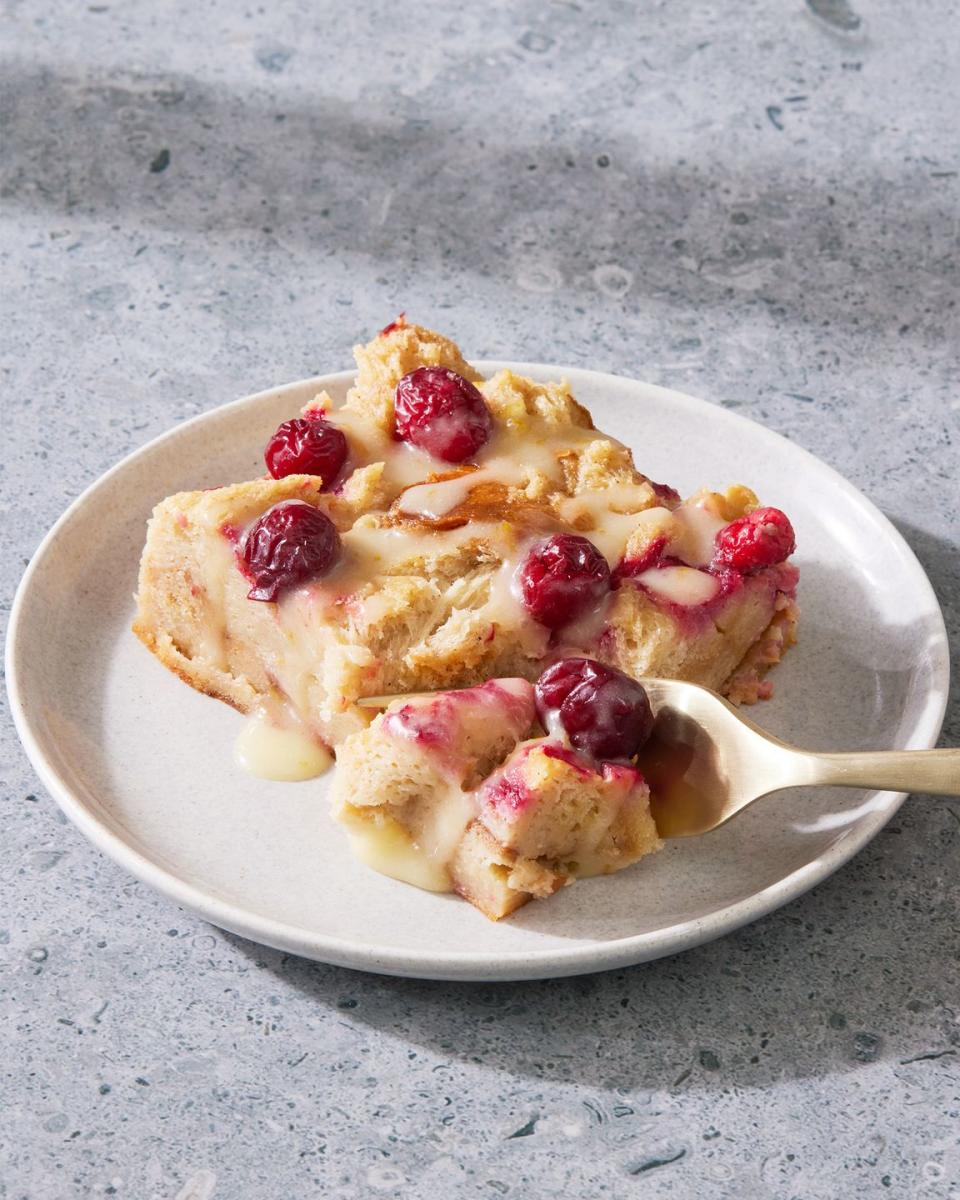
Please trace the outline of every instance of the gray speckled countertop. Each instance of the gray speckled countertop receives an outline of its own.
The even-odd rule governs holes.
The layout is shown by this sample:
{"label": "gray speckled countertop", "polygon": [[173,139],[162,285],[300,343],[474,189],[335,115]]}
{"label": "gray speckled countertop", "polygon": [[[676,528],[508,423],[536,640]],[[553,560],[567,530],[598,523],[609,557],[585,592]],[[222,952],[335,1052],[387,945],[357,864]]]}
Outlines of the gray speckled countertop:
{"label": "gray speckled countertop", "polygon": [[[62,508],[112,462],[187,416],[270,384],[348,365],[350,347],[400,311],[453,333],[470,354],[569,362],[639,376],[734,406],[816,452],[861,487],[901,528],[930,574],[958,647],[958,230],[960,223],[958,7],[949,0],[852,7],[844,0],[687,4],[628,0],[244,5],[13,0],[5,6],[0,77],[0,365],[3,373],[2,556],[4,616],[23,565]],[[5,718],[0,921],[0,1198],[14,1200],[110,1195],[135,1200],[266,1200],[310,1196],[631,1197],[960,1197],[960,804],[912,801],[863,854],[812,894],[736,935],[678,957],[614,974],[533,985],[442,985],[376,978],[310,964],[221,934],[129,879],[67,826],[29,767]],[[960,743],[957,702],[952,705],[944,740]]]}

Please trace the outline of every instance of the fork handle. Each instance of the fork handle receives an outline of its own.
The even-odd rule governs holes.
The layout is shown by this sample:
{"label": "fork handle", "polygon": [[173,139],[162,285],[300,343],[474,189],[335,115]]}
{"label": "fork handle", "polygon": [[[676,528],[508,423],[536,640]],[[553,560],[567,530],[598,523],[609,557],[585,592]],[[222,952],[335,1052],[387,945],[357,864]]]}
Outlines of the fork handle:
{"label": "fork handle", "polygon": [[802,753],[796,763],[795,779],[792,785],[827,785],[953,796],[960,796],[960,749],[842,753]]}

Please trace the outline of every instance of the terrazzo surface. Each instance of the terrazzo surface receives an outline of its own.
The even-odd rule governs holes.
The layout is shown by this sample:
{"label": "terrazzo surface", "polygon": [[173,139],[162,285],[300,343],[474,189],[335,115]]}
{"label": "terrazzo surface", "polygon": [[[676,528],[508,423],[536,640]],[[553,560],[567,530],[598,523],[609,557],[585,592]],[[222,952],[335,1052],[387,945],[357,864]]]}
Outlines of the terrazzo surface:
{"label": "terrazzo surface", "polygon": [[[349,365],[350,347],[399,312],[451,332],[473,356],[558,361],[647,378],[737,409],[813,450],[863,489],[900,527],[929,573],[959,647],[957,306],[960,201],[958,7],[943,0],[896,6],[825,0],[686,5],[528,0],[484,4],[85,4],[6,2],[0,44],[0,354],[4,439],[0,549],[4,619],[23,566],[60,510],[111,463],[182,419],[263,386]],[[677,957],[618,973],[532,985],[444,985],[378,978],[310,964],[218,932],[131,880],[68,827],[28,766],[4,712],[2,852],[0,858],[0,1197],[10,1200],[113,1196],[135,1200],[275,1200],[279,1197],[798,1197],[960,1197],[960,803],[913,798],[867,851],[811,894],[742,932]],[[943,743],[960,744],[956,689]]]}

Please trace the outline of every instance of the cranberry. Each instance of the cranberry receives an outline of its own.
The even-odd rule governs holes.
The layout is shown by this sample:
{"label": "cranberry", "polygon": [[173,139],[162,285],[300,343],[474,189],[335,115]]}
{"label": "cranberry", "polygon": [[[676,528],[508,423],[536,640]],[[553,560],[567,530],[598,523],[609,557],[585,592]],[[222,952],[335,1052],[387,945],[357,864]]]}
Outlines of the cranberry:
{"label": "cranberry", "polygon": [[440,459],[450,462],[460,462],[475,454],[487,441],[492,433],[493,422],[482,395],[472,383],[446,367],[421,367],[403,377],[396,387],[395,420],[397,436]]}
{"label": "cranberry", "polygon": [[586,537],[570,534],[556,534],[533,548],[520,566],[517,577],[522,601],[525,607],[536,620],[551,629],[557,629],[575,619],[591,606],[599,603],[611,588],[610,572],[606,559]]}
{"label": "cranberry", "polygon": [[324,513],[302,501],[291,500],[278,503],[257,520],[244,537],[238,550],[244,573],[254,586],[248,594],[248,599],[274,602],[281,590],[321,576],[329,570],[340,554],[340,540],[334,524]]}
{"label": "cranberry", "polygon": [[714,564],[721,567],[730,567],[747,574],[781,563],[793,553],[796,546],[794,530],[787,516],[778,508],[766,507],[757,509],[730,523],[717,533],[715,541]]}
{"label": "cranberry", "polygon": [[565,732],[572,746],[598,760],[630,760],[650,736],[655,721],[646,692],[639,683],[618,670],[591,659],[571,658],[562,660],[546,670],[535,686],[535,699],[539,719],[546,729],[555,732],[557,724]]}
{"label": "cranberry", "polygon": [[347,457],[348,446],[343,432],[320,417],[291,419],[280,425],[266,447],[264,458],[270,474],[276,480],[292,474],[306,474],[321,477],[325,489],[333,482]]}

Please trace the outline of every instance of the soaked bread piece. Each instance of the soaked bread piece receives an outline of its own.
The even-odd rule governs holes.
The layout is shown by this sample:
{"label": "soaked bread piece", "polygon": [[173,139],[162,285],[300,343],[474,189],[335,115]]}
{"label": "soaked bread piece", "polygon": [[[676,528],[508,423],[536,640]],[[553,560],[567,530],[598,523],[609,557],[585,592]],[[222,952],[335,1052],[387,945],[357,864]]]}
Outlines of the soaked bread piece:
{"label": "soaked bread piece", "polygon": [[382,872],[429,890],[455,891],[495,921],[533,899],[543,899],[580,877],[616,872],[661,846],[649,809],[649,792],[641,774],[630,765],[595,764],[551,739],[524,740],[534,727],[533,689],[522,679],[504,679],[420,701],[396,702],[367,729],[342,744],[333,792],[333,814],[347,827],[359,858]]}

